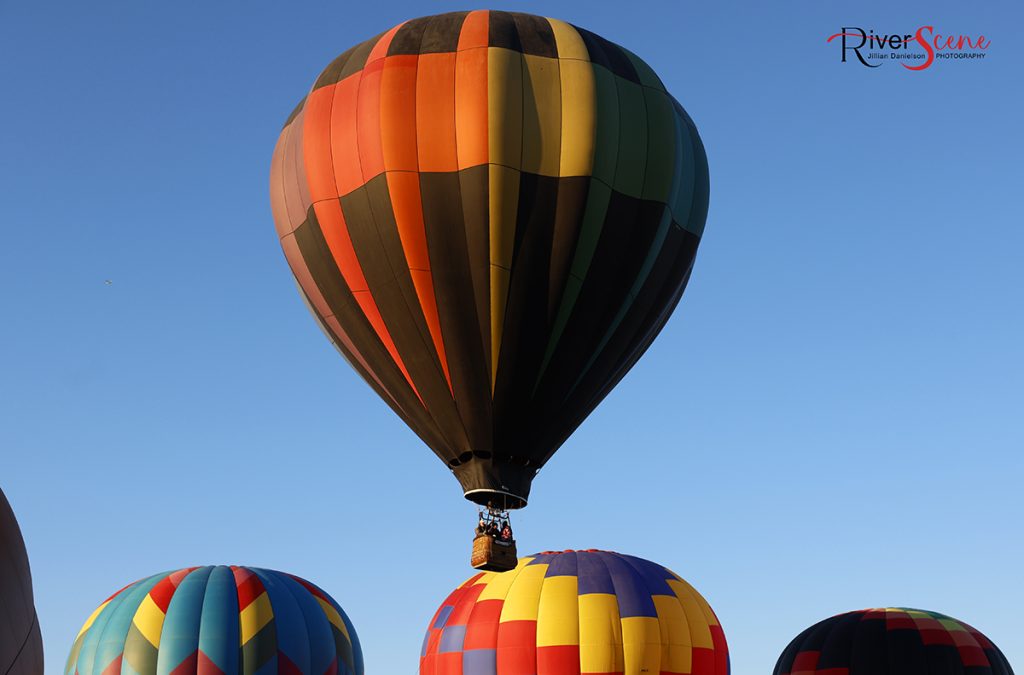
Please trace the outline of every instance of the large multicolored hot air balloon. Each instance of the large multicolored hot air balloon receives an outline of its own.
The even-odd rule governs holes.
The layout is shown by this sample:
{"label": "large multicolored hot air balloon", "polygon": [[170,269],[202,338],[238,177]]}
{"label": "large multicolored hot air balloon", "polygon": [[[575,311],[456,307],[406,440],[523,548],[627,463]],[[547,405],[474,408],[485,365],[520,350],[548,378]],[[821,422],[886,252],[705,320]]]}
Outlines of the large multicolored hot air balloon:
{"label": "large multicolored hot air balloon", "polygon": [[904,608],[881,608],[855,611],[828,618],[805,630],[788,645],[775,666],[774,675],[1012,675],[1013,671],[1000,650],[982,634],[967,624],[940,613]]}
{"label": "large multicolored hot air balloon", "polygon": [[272,570],[230,566],[206,566],[159,574],[131,584],[104,601],[86,621],[73,644],[64,675],[107,675],[121,673],[144,675],[265,675],[269,673],[293,675],[363,675],[363,659],[354,627],[337,602],[316,586],[298,577]]}
{"label": "large multicolored hot air balloon", "polygon": [[271,164],[271,202],[281,244],[305,300],[327,335],[356,371],[454,473],[471,501],[517,509],[526,503],[534,475],[643,354],[672,313],[689,278],[708,209],[708,166],[694,123],[647,64],[631,52],[585,30],[554,19],[500,11],[455,12],[408,21],[346,51],[326,67],[284,125]]}
{"label": "large multicolored hot air balloon", "polygon": [[718,619],[704,598],[679,576],[660,565],[636,557],[603,551],[567,551],[543,553],[522,559],[513,572],[479,574],[467,580],[448,596],[430,621],[421,652],[419,675],[578,675],[582,674],[657,675],[728,675],[730,670],[727,643]]}
{"label": "large multicolored hot air balloon", "polygon": [[5,494],[0,489],[0,672],[4,675],[43,675],[43,649],[40,631],[34,603],[31,575],[28,558],[21,532]]}

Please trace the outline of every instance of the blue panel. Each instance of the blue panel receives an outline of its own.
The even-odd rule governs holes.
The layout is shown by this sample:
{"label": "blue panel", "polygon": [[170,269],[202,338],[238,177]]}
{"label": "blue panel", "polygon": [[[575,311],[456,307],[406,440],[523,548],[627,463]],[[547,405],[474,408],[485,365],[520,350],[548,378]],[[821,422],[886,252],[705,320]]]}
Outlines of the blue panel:
{"label": "blue panel", "polygon": [[607,554],[604,560],[613,583],[618,604],[620,617],[624,618],[633,617],[657,617],[657,612],[653,601],[639,573],[626,561],[615,555]]}
{"label": "blue panel", "polygon": [[544,564],[551,562],[554,557],[559,557],[551,554],[536,554],[526,566]]}
{"label": "blue panel", "polygon": [[421,658],[425,657],[427,653],[427,649],[429,641],[431,634],[430,629],[425,633],[424,638],[422,643],[420,656]]}
{"label": "blue panel", "polygon": [[497,671],[496,664],[496,650],[492,649],[476,649],[463,652],[462,671],[463,675],[496,675]]}
{"label": "blue panel", "polygon": [[598,593],[614,594],[615,590],[610,577],[607,567],[601,558],[604,554],[592,552],[577,552],[578,580],[578,595]]}
{"label": "blue panel", "polygon": [[433,629],[438,629],[443,628],[454,609],[454,605],[449,605],[442,607],[433,625]]}
{"label": "blue panel", "polygon": [[327,618],[316,597],[297,581],[286,575],[279,575],[278,580],[291,591],[292,595],[304,617],[310,649],[310,673],[317,674],[325,673],[337,657],[339,672],[343,672],[345,664],[336,652],[333,629]]}
{"label": "blue panel", "polygon": [[207,581],[214,568],[204,567],[190,573],[182,579],[171,598],[161,631],[157,663],[157,675],[167,675],[198,649],[201,615]]}
{"label": "blue panel", "polygon": [[676,596],[666,580],[674,579],[673,575],[664,567],[655,563],[634,556],[620,555],[621,559],[630,564],[641,577],[651,595],[659,595]]}
{"label": "blue panel", "polygon": [[466,632],[466,625],[456,625],[447,627],[442,631],[439,648],[439,653],[459,652],[463,650],[464,641]]}
{"label": "blue panel", "polygon": [[544,577],[563,576],[577,576],[577,553],[573,552],[551,556],[548,568]]}
{"label": "blue panel", "polygon": [[240,642],[239,629],[237,588],[234,575],[231,569],[225,566],[217,566],[210,573],[205,590],[199,630],[199,649],[219,668],[226,673],[239,673],[239,646]]}
{"label": "blue panel", "polygon": [[289,587],[282,579],[283,575],[269,570],[250,568],[263,584],[271,604],[276,632],[277,648],[304,673],[310,673],[310,645],[304,615]]}

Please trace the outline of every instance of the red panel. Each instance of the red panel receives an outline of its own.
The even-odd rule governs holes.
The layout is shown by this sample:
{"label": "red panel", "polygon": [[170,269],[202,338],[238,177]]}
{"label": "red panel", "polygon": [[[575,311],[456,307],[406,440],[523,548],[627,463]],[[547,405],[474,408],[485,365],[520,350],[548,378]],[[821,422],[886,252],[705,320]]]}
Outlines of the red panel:
{"label": "red panel", "polygon": [[170,675],[193,675],[197,672],[198,664],[199,651],[196,650],[170,671]]}
{"label": "red panel", "polygon": [[201,651],[199,650],[196,671],[196,675],[225,675],[223,671],[207,656]]}
{"label": "red panel", "polygon": [[278,675],[305,675],[301,669],[282,651],[278,650],[277,655],[278,671]]}
{"label": "red panel", "polygon": [[720,625],[709,626],[712,637],[715,660],[715,669],[716,675],[728,675],[729,671],[729,667],[728,648],[723,629]]}
{"label": "red panel", "polygon": [[578,645],[562,645],[558,646],[537,647],[537,675],[580,675],[580,649]]}
{"label": "red panel", "polygon": [[462,675],[462,660],[463,656],[462,652],[447,652],[438,654],[436,660],[436,675]]}
{"label": "red panel", "polygon": [[962,663],[967,667],[977,666],[986,667],[990,665],[987,657],[982,649],[977,646],[960,646],[958,649]]}
{"label": "red panel", "polygon": [[304,107],[304,117],[302,133],[302,150],[311,199],[315,202],[338,197],[331,150],[331,120],[334,95],[334,85],[318,89],[310,93]]}
{"label": "red panel", "polygon": [[924,645],[946,645],[953,646],[954,642],[953,638],[945,628],[940,627],[939,629],[932,629],[920,630],[920,636]]}
{"label": "red panel", "polygon": [[497,647],[497,671],[503,675],[536,675],[536,621],[520,620],[500,623],[498,628]]}
{"label": "red panel", "polygon": [[[123,651],[105,667],[100,675],[120,675],[122,667]],[[76,675],[78,672],[76,668]]]}
{"label": "red panel", "polygon": [[455,109],[457,153],[458,169],[486,164],[488,160],[488,49],[482,48],[457,53],[455,75]]}
{"label": "red panel", "polygon": [[464,642],[464,650],[477,649],[495,649],[498,643],[498,632],[499,620],[504,600],[496,599],[475,602],[467,626],[467,630]]}
{"label": "red panel", "polygon": [[791,670],[795,672],[798,671],[814,671],[820,658],[820,651],[802,651],[797,654],[794,660]]}
{"label": "red panel", "polygon": [[176,589],[176,586],[169,576],[159,581],[151,590],[149,594],[152,599],[162,612],[166,613],[170,601]]}
{"label": "red panel", "polygon": [[380,90],[381,102],[381,126],[382,150],[386,171],[418,171],[418,164],[416,146],[416,86],[418,59],[416,55],[388,56],[384,61]]}
{"label": "red panel", "polygon": [[[703,648],[692,648],[692,675],[715,675],[715,670],[716,666],[715,659],[715,653],[713,649]],[[794,668],[794,674],[797,669]]]}
{"label": "red panel", "polygon": [[419,168],[420,172],[445,172],[458,170],[455,125],[455,53],[431,53],[419,55],[416,82],[416,132]]}
{"label": "red panel", "polygon": [[437,654],[433,652],[428,652],[427,655],[420,660],[420,664],[419,675],[436,675]]}
{"label": "red panel", "polygon": [[363,184],[358,151],[357,120],[357,108],[356,104],[361,72],[357,72],[335,84],[330,129],[330,150],[333,160],[337,196],[345,196]]}
{"label": "red panel", "polygon": [[477,600],[485,585],[478,585],[471,587],[464,587],[465,591],[456,604],[455,608],[446,623],[446,626],[459,625],[467,625]]}
{"label": "red panel", "polygon": [[364,183],[384,171],[384,162],[380,124],[381,120],[381,109],[380,90],[384,60],[379,60],[364,68],[359,83],[357,109],[357,131],[359,156],[362,179]]}

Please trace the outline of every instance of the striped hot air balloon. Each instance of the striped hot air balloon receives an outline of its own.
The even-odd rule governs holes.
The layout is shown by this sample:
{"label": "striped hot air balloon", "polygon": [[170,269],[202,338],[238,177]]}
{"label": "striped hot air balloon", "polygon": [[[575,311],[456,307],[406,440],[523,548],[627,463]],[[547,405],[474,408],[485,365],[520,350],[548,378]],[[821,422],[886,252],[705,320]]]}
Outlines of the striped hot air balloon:
{"label": "striped hot air balloon", "polygon": [[939,613],[905,608],[880,608],[853,611],[826,619],[805,630],[788,645],[775,666],[774,675],[1014,675],[1010,665],[998,648],[979,631],[960,621]]}
{"label": "striped hot air balloon", "polygon": [[271,570],[231,566],[205,566],[158,574],[125,587],[103,602],[86,621],[73,644],[64,675],[189,675],[263,675],[269,673],[295,675],[364,675],[362,656],[355,630],[340,606],[318,587],[298,577]]}
{"label": "striped hot air balloon", "polygon": [[2,490],[0,490],[0,675],[43,675],[43,646],[34,604],[32,582],[28,556],[19,526],[8,501]]}
{"label": "striped hot air balloon", "polygon": [[650,67],[631,52],[588,31],[554,19],[500,11],[472,11],[412,19],[348,50],[326,67],[287,120],[274,152],[270,181],[272,209],[281,245],[307,304],[330,339],[358,373],[455,474],[470,500],[516,508],[525,505],[533,476],[642,355],[669,318],[689,278],[706,217],[709,191],[707,159],[695,126]]}
{"label": "striped hot air balloon", "polygon": [[566,551],[544,553],[521,559],[515,570],[502,573],[483,573],[470,578],[449,595],[429,622],[421,653],[419,675],[588,675],[685,675],[728,675],[730,669],[726,639],[716,616],[704,598],[678,575],[655,563],[631,556],[603,551]]}

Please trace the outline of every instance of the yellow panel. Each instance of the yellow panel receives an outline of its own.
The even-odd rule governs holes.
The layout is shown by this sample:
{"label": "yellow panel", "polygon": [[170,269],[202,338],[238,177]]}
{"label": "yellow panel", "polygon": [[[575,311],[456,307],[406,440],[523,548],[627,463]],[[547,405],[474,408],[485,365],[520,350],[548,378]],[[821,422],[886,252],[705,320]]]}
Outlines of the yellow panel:
{"label": "yellow panel", "polygon": [[538,612],[541,589],[544,582],[544,575],[548,568],[548,564],[537,564],[521,568],[517,576],[513,579],[501,611],[499,622],[504,622],[520,620],[537,621]]}
{"label": "yellow panel", "polygon": [[669,580],[667,582],[676,594],[685,613],[688,622],[693,643],[693,647],[713,649],[714,645],[709,626],[701,605],[696,598],[700,596],[684,581]]}
{"label": "yellow panel", "polygon": [[490,281],[491,356],[492,362],[491,374],[493,387],[499,358],[514,243],[518,205],[520,175],[518,171],[493,164],[489,168],[489,211]]}
{"label": "yellow panel", "polygon": [[146,640],[155,647],[159,647],[161,630],[165,615],[149,594],[147,594],[142,601],[133,618],[133,623]]}
{"label": "yellow panel", "polygon": [[[318,597],[317,599],[321,607],[331,624],[333,625],[344,635],[351,641],[347,628],[342,618],[335,608],[328,602]],[[268,609],[269,607],[269,600],[268,602]]]}
{"label": "yellow panel", "polygon": [[103,609],[111,602],[108,600],[95,609],[93,613],[89,616],[76,637],[76,640],[91,627],[94,622]]}
{"label": "yellow panel", "polygon": [[581,673],[614,673],[623,671],[622,631],[616,596],[609,594],[595,594],[578,595],[579,617],[579,632]]}
{"label": "yellow panel", "polygon": [[638,675],[642,673],[661,673],[660,661],[661,651],[660,631],[657,618],[649,617],[628,617],[622,619],[622,626],[624,675]]}
{"label": "yellow panel", "polygon": [[558,59],[524,54],[523,83],[522,156],[521,170],[547,176],[558,176],[559,172],[562,123],[561,118],[561,89]]}
{"label": "yellow panel", "polygon": [[692,661],[691,641],[688,623],[682,606],[675,596],[652,596],[657,611],[662,647],[661,670],[666,672],[677,673],[690,673]]}
{"label": "yellow panel", "polygon": [[561,121],[561,139],[559,176],[589,176],[592,172],[595,148],[596,120],[596,96],[594,68],[589,62],[570,60],[562,60],[560,64],[560,75],[562,106]]}
{"label": "yellow panel", "polygon": [[518,52],[502,48],[488,48],[488,139],[489,161],[516,169],[520,167],[522,154],[523,108],[522,55]]}
{"label": "yellow panel", "polygon": [[484,578],[490,577],[486,587],[481,593],[477,601],[480,602],[486,600],[504,600],[508,594],[509,589],[512,583],[521,571],[532,558],[521,559],[515,569],[504,573],[488,573]]}
{"label": "yellow panel", "polygon": [[265,592],[260,595],[243,610],[239,613],[240,645],[244,645],[273,618],[273,614],[268,594]]}
{"label": "yellow panel", "polygon": [[537,646],[579,645],[579,611],[577,598],[578,588],[578,578],[574,576],[554,576],[545,578],[541,591],[537,621]]}
{"label": "yellow panel", "polygon": [[577,59],[586,62],[590,61],[589,53],[582,38],[575,28],[565,22],[555,19],[547,18],[554,35],[559,59]]}

